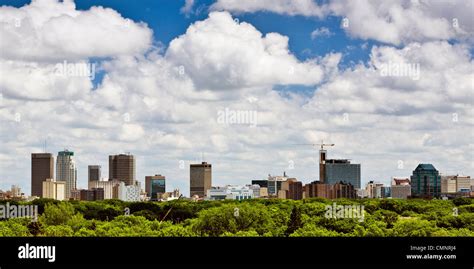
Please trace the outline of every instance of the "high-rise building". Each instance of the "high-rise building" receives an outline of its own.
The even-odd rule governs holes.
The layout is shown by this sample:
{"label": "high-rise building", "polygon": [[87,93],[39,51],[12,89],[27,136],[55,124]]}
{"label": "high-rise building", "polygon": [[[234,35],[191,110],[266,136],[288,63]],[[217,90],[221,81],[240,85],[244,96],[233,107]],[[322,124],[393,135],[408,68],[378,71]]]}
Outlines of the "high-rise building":
{"label": "high-rise building", "polygon": [[66,182],[64,181],[56,181],[53,179],[46,179],[46,180],[42,182],[42,197],[45,198],[49,198],[59,200],[65,200],[65,190]]}
{"label": "high-rise building", "polygon": [[411,193],[413,197],[424,197],[426,198],[439,197],[441,192],[441,177],[438,172],[432,164],[419,164],[413,172],[411,179]]}
{"label": "high-rise building", "polygon": [[200,197],[205,197],[207,193],[207,190],[211,189],[212,183],[212,165],[205,162],[200,163],[202,164],[190,164],[190,197],[196,195]]}
{"label": "high-rise building", "polygon": [[342,182],[351,184],[354,188],[361,189],[361,168],[360,164],[351,164],[349,160],[345,159],[326,159],[324,166],[325,172],[324,183],[330,184],[332,185],[342,181]]}
{"label": "high-rise building", "polygon": [[150,197],[151,200],[157,200],[160,193],[161,194],[162,194],[166,192],[166,183],[165,176],[160,175],[157,175],[153,176],[146,176],[145,179],[145,192],[147,193],[147,197]]}
{"label": "high-rise building", "polygon": [[121,154],[117,155],[109,155],[109,180],[115,180],[113,179],[119,180],[123,182],[127,185],[133,185],[136,179],[135,160],[134,156],[130,154]]}
{"label": "high-rise building", "polygon": [[89,165],[88,168],[88,182],[93,181],[99,181],[101,178],[101,166],[99,165]]}
{"label": "high-rise building", "polygon": [[66,150],[58,152],[58,155],[56,163],[56,181],[66,181],[65,192],[65,197],[67,201],[70,197],[71,191],[77,189],[77,172],[75,164],[73,157],[75,152],[70,151]]}
{"label": "high-rise building", "polygon": [[43,193],[43,187],[42,182],[48,179],[54,178],[54,156],[50,153],[31,153],[31,195],[33,196],[42,197]]}

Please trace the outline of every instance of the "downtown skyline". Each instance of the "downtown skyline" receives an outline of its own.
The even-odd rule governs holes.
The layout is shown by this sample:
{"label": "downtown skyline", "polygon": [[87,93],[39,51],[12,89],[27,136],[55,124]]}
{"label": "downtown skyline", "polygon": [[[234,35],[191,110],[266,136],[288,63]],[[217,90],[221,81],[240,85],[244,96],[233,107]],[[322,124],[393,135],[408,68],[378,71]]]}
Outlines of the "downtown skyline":
{"label": "downtown skyline", "polygon": [[[465,3],[392,3],[386,6],[374,2],[371,17],[372,23],[364,23],[360,18],[363,11],[339,1],[331,1],[327,5],[309,1],[252,5],[247,0],[235,5],[232,0],[204,1],[142,2],[132,9],[133,3],[112,3],[97,1],[92,8],[90,2],[80,1],[0,1],[0,19],[3,23],[0,64],[0,189],[8,189],[12,185],[20,185],[24,193],[30,193],[30,153],[47,151],[55,155],[65,147],[75,152],[78,188],[87,188],[87,165],[102,165],[102,175],[108,175],[107,156],[127,152],[136,156],[136,179],[143,183],[145,176],[161,174],[167,177],[167,189],[179,188],[187,196],[189,189],[189,164],[207,161],[213,165],[213,185],[246,184],[251,180],[286,173],[306,183],[318,180],[318,149],[300,144],[326,142],[335,144],[328,152],[328,158],[346,158],[361,165],[362,186],[372,180],[389,184],[392,177],[408,177],[419,163],[431,163],[443,174],[474,175],[473,114],[473,40],[474,26]],[[403,16],[412,29],[390,17],[397,8],[418,16]],[[101,27],[89,27],[100,23]]]}

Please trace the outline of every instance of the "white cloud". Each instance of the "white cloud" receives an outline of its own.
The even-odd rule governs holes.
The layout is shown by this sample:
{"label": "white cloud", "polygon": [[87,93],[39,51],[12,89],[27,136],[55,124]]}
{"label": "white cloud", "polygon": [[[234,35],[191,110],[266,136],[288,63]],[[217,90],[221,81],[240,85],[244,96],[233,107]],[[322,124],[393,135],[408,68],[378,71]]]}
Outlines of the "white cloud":
{"label": "white cloud", "polygon": [[253,0],[219,0],[211,6],[211,10],[218,10],[220,11],[225,10],[237,13],[255,12],[260,11],[265,11],[288,15],[294,15],[313,16],[322,17],[325,12],[325,6],[319,6],[312,0],[261,0],[257,1]]}
{"label": "white cloud", "polygon": [[[30,152],[42,151],[43,141],[47,140],[47,150],[54,153],[66,147],[76,152],[80,186],[86,187],[87,164],[101,164],[107,175],[107,155],[127,151],[137,155],[137,178],[142,181],[144,176],[159,173],[166,175],[168,188],[179,187],[186,195],[188,190],[189,163],[200,161],[201,152],[213,165],[215,186],[226,183],[244,184],[268,174],[280,174],[284,171],[306,182],[316,179],[318,174],[315,148],[295,147],[296,143],[318,142],[322,139],[337,145],[329,150],[329,157],[351,158],[355,163],[362,163],[363,180],[379,180],[388,182],[390,176],[409,175],[418,162],[432,162],[441,172],[470,174],[474,173],[472,131],[474,124],[472,86],[473,63],[467,45],[442,42],[411,43],[401,47],[373,46],[369,61],[347,70],[338,70],[341,53],[328,54],[310,62],[299,62],[288,49],[288,38],[275,32],[264,36],[249,23],[236,23],[229,14],[216,12],[206,19],[190,26],[185,34],[175,39],[163,56],[155,51],[145,54],[119,53],[100,64],[105,74],[102,83],[93,90],[89,77],[54,77],[54,62],[38,62],[44,55],[32,50],[30,57],[20,61],[1,54],[0,66],[2,95],[0,99],[0,175],[2,188],[19,183],[29,192]],[[225,109],[258,111],[257,127],[218,124],[216,110]],[[389,62],[397,64],[417,63],[420,67],[420,78],[381,76],[380,69]],[[312,85],[318,88],[310,99],[295,92],[284,97],[272,89],[277,84],[293,84]],[[48,18],[57,11],[40,9],[31,16]],[[45,52],[53,52],[58,48],[51,44],[38,43],[45,47]],[[70,2],[53,7],[69,9]],[[399,160],[403,161],[405,169],[397,169]],[[294,74],[288,74],[288,66],[294,66]],[[20,43],[18,50],[31,45]],[[85,54],[78,60],[88,62]],[[294,169],[289,169],[289,161],[293,161]],[[16,115],[22,116],[20,121],[15,121]],[[230,88],[235,91],[215,91]]]}
{"label": "white cloud", "polygon": [[185,0],[185,5],[180,9],[181,10],[179,11],[187,16],[192,13],[192,9],[194,4],[194,0]]}
{"label": "white cloud", "polygon": [[0,43],[1,57],[5,59],[41,61],[75,60],[93,57],[112,57],[117,55],[140,54],[147,50],[151,45],[152,31],[143,24],[134,22],[124,18],[112,8],[94,7],[85,11],[76,10],[74,2],[69,0],[59,2],[54,0],[34,0],[29,4],[18,9],[6,6],[0,7],[0,21],[3,25],[0,29],[2,39]]}
{"label": "white cloud", "polygon": [[399,45],[414,42],[455,39],[472,43],[474,32],[474,23],[472,19],[473,1],[454,0],[450,1],[404,0],[375,1],[365,0],[354,1],[350,0],[332,0],[320,5],[315,1],[311,0],[303,1],[291,1],[283,0],[279,1],[225,0],[219,0],[210,8],[216,10],[227,10],[234,13],[267,11],[280,14],[297,15],[322,18],[328,16],[335,16],[348,19],[349,26],[344,28],[351,36],[364,39],[371,39],[387,43]]}
{"label": "white cloud", "polygon": [[318,37],[328,37],[333,35],[333,33],[326,27],[321,27],[312,31],[310,35],[313,40],[317,38]]}
{"label": "white cloud", "polygon": [[269,33],[264,36],[250,24],[244,22],[238,23],[226,12],[212,12],[206,20],[197,22],[190,26],[184,35],[174,39],[171,43],[166,53],[166,59],[178,66],[183,66],[185,71],[193,80],[199,89],[220,89],[249,87],[279,84],[294,84],[313,85],[321,81],[323,77],[323,70],[314,59],[302,63],[288,50],[288,37],[275,33]]}

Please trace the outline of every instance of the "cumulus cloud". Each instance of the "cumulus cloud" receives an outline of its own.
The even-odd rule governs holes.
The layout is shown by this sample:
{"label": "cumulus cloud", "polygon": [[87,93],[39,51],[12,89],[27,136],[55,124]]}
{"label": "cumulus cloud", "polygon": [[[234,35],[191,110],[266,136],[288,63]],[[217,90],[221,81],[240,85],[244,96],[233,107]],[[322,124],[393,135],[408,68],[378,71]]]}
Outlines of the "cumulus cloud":
{"label": "cumulus cloud", "polygon": [[[472,128],[474,124],[472,91],[473,63],[467,45],[442,41],[409,43],[404,46],[377,45],[372,48],[369,61],[345,70],[338,70],[341,53],[333,53],[305,62],[299,61],[288,49],[288,37],[275,33],[263,34],[249,23],[235,22],[227,12],[213,12],[205,19],[191,25],[184,34],[173,40],[165,52],[149,51],[147,37],[141,41],[139,51],[124,49],[108,50],[109,42],[100,43],[93,51],[74,54],[75,61],[89,63],[89,57],[104,56],[98,51],[108,51],[110,57],[99,64],[105,75],[100,84],[93,87],[89,77],[77,76],[60,77],[54,72],[57,59],[73,57],[68,51],[77,51],[70,46],[35,41],[45,51],[32,50],[27,58],[17,59],[15,53],[1,54],[0,99],[0,172],[2,188],[20,183],[28,193],[30,152],[42,151],[43,142],[47,140],[47,150],[53,152],[66,148],[75,151],[78,165],[79,186],[86,186],[87,164],[103,164],[103,174],[107,174],[107,155],[129,151],[137,156],[137,178],[142,181],[144,176],[159,173],[166,175],[168,188],[178,187],[187,194],[190,163],[199,162],[201,155],[213,164],[215,185],[230,183],[244,184],[268,174],[280,174],[285,171],[305,182],[317,179],[318,172],[315,148],[292,146],[297,143],[314,143],[322,139],[337,144],[329,153],[330,158],[349,158],[362,165],[363,180],[379,180],[388,182],[390,176],[409,175],[418,162],[432,162],[443,172],[472,174],[474,168],[472,162]],[[51,9],[31,9],[30,16],[41,26],[59,14],[67,14],[73,19],[81,15],[68,14],[74,9],[71,1],[58,4],[49,1]],[[218,111],[229,110],[258,112],[257,124],[224,124],[218,120]],[[296,92],[284,96],[273,89],[276,84],[298,84],[316,88],[314,94],[309,98]],[[404,76],[390,68],[410,65],[419,64],[419,77]],[[110,26],[109,22],[122,17],[114,11],[100,8],[77,12],[83,14],[95,9],[104,11],[100,25]],[[11,18],[25,9],[3,7],[4,16]],[[19,43],[11,50],[28,51],[30,43]],[[120,44],[120,34],[112,31],[109,38]],[[43,27],[35,28],[35,36],[44,36]],[[136,24],[143,32],[152,33],[143,24]],[[88,40],[87,32],[79,32],[82,40]],[[398,168],[400,159],[405,168]],[[216,91],[230,88],[234,91]]]}
{"label": "cumulus cloud", "polygon": [[317,17],[336,16],[347,19],[348,26],[343,29],[353,37],[376,40],[382,42],[399,45],[415,42],[456,39],[473,43],[474,22],[471,18],[474,2],[461,0],[443,1],[408,0],[378,1],[362,0],[358,1],[346,0],[333,0],[318,5],[317,1],[312,0],[302,1],[289,1],[285,0],[273,1],[256,1],[248,0],[244,1],[224,0],[219,0],[210,8],[221,10],[227,10],[234,13],[265,11],[281,14]]}
{"label": "cumulus cloud", "polygon": [[288,50],[288,37],[275,33],[269,33],[264,36],[249,23],[234,21],[228,12],[212,12],[206,20],[197,22],[190,26],[185,34],[173,40],[170,44],[166,54],[166,59],[178,66],[183,66],[186,73],[192,77],[198,88],[207,89],[216,89],[237,88],[278,84],[294,84],[313,85],[321,81],[323,77],[323,70],[314,59],[302,63]]}
{"label": "cumulus cloud", "polygon": [[96,7],[83,11],[77,10],[72,0],[59,1],[53,0],[33,0],[30,4],[17,9],[12,7],[4,6],[0,7],[0,34],[2,38],[0,45],[1,57],[5,59],[41,61],[75,60],[93,57],[112,57],[117,55],[140,54],[147,50],[150,46],[152,38],[152,32],[144,23],[137,23],[123,17],[113,9],[100,7]]}

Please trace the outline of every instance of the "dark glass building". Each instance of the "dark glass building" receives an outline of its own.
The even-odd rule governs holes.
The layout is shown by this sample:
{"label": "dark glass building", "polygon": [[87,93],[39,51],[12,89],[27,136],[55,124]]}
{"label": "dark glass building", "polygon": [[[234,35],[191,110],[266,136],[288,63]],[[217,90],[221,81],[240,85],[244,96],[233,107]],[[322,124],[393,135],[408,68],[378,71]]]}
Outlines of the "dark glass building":
{"label": "dark glass building", "polygon": [[441,177],[438,170],[431,164],[419,164],[413,172],[411,179],[411,193],[412,197],[429,198],[440,197],[441,191]]}
{"label": "dark glass building", "polygon": [[166,181],[165,176],[160,175],[157,175],[153,176],[146,176],[145,179],[145,193],[146,191],[148,197],[150,197],[150,200],[157,200],[158,198],[158,194],[162,194],[166,192]]}

